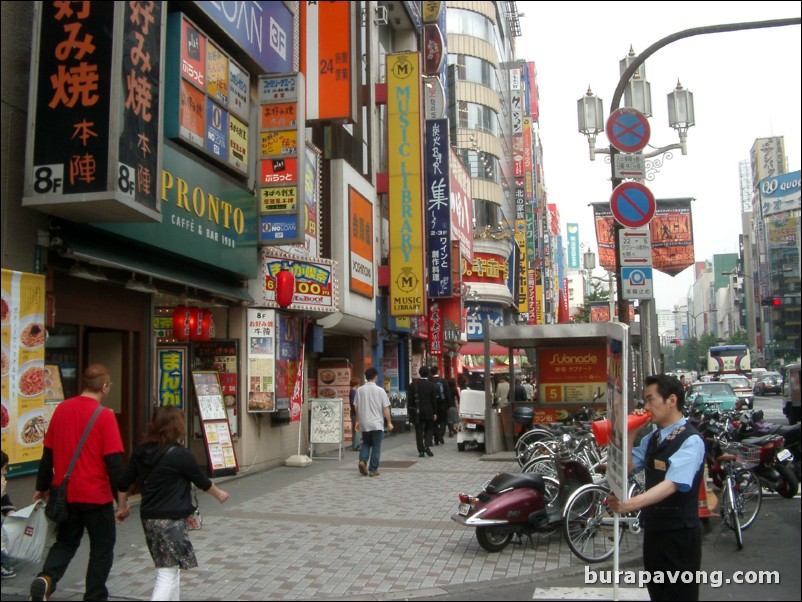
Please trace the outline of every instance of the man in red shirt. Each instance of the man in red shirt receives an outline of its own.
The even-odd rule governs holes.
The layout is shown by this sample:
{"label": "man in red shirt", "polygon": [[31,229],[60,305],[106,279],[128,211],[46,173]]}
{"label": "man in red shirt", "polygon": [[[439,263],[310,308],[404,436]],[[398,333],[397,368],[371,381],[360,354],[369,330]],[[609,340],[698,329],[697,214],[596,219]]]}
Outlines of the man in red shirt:
{"label": "man in red shirt", "polygon": [[[31,600],[47,600],[64,574],[80,543],[85,529],[89,536],[90,548],[84,600],[108,600],[106,582],[112,566],[116,532],[113,500],[123,470],[122,455],[124,450],[116,418],[110,409],[104,409],[99,414],[84,444],[69,481],[67,496],[69,520],[59,525],[56,541],[49,551],[42,570],[32,583],[30,590]],[[97,407],[108,395],[112,385],[108,369],[99,363],[87,367],[83,375],[83,389],[80,395],[66,400],[57,406],[44,439],[44,449],[38,472],[33,501],[47,500],[51,491],[60,485],[84,431]]]}

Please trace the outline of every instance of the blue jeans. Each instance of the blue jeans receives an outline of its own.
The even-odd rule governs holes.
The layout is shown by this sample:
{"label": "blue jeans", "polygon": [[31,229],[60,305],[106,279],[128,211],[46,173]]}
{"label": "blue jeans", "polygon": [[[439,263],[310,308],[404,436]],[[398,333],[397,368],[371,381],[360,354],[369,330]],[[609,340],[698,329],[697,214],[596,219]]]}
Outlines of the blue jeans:
{"label": "blue jeans", "polygon": [[353,418],[351,419],[352,431],[352,437],[351,448],[355,450],[360,446],[362,437],[361,436],[361,431],[357,430],[356,427],[357,421]]}
{"label": "blue jeans", "polygon": [[64,575],[70,562],[78,549],[85,529],[89,536],[90,542],[90,551],[86,576],[84,600],[108,600],[106,581],[113,564],[116,529],[113,503],[107,504],[68,504],[69,512],[69,520],[59,526],[56,541],[50,549],[40,575],[47,575],[51,578],[54,592],[57,583]]}
{"label": "blue jeans", "polygon": [[372,473],[377,471],[379,467],[381,447],[384,436],[384,430],[376,430],[372,431],[362,432],[362,442],[359,459],[364,462],[368,463],[368,472]]}

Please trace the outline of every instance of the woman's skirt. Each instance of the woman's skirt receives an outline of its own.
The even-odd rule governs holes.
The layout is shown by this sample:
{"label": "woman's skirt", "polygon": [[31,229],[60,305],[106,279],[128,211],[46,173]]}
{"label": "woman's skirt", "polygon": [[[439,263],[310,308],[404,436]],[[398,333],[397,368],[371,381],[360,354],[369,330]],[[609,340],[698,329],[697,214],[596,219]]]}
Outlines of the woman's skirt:
{"label": "woman's skirt", "polygon": [[156,568],[179,567],[183,569],[189,569],[197,567],[197,562],[193,547],[188,535],[186,519],[142,519],[147,545]]}

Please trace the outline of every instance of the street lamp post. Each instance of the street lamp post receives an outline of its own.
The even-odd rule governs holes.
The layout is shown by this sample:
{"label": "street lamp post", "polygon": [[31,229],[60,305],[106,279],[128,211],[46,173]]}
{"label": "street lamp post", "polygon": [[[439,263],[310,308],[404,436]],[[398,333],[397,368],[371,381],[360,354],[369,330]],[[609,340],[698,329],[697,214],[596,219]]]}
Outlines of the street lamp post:
{"label": "street lamp post", "polygon": [[[638,56],[628,56],[621,63],[622,73],[612,99],[610,107],[611,115],[618,108],[626,87],[629,102],[636,105],[648,92],[648,84],[638,87],[637,80],[644,79],[641,68],[647,58],[663,47],[676,41],[699,35],[802,24],[801,18],[775,20],[714,25],[688,29],[669,35],[650,46]],[[655,150],[655,156],[674,148],[679,148],[686,154],[687,129],[694,124],[692,94],[678,84],[677,88],[668,95],[670,126],[678,131],[681,143]],[[595,158],[595,146],[596,135],[604,129],[603,118],[603,103],[588,88],[588,93],[577,102],[579,131],[588,137],[591,159]],[[614,231],[615,269],[617,280],[618,312],[619,322],[629,324],[629,301],[623,297],[623,284],[621,276],[621,250],[619,242],[619,234],[623,226],[614,220]],[[614,191],[621,183],[615,171],[617,150],[611,145],[607,153],[611,154],[612,187]],[[653,338],[642,331],[642,338],[646,343],[647,356],[651,355]],[[651,320],[641,324],[644,331]],[[645,101],[641,108],[642,114],[647,108]]]}

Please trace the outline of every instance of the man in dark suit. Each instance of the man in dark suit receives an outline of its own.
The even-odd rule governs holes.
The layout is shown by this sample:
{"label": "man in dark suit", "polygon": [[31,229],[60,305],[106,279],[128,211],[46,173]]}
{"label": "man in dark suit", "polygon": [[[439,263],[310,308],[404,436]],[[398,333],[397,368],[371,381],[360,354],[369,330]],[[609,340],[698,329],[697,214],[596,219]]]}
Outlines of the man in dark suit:
{"label": "man in dark suit", "polygon": [[431,375],[429,379],[435,386],[437,397],[435,412],[436,416],[434,430],[435,445],[444,444],[444,437],[447,427],[448,400],[449,394],[449,386],[446,380],[439,376],[439,368],[436,364],[430,367]]}
{"label": "man in dark suit", "polygon": [[433,428],[436,415],[437,392],[434,384],[429,380],[430,372],[428,367],[422,365],[419,370],[419,378],[412,381],[407,390],[408,409],[410,420],[415,426],[416,442],[419,457],[424,457],[424,455],[433,456],[433,452],[430,449],[433,437]]}

